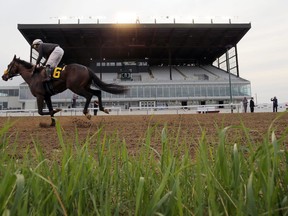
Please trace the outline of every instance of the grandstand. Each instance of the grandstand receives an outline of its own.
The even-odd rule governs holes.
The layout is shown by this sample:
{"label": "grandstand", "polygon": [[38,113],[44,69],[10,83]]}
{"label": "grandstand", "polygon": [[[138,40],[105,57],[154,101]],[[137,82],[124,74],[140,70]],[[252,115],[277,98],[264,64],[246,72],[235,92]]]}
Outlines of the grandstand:
{"label": "grandstand", "polygon": [[[102,92],[104,106],[117,106],[127,109],[131,107],[139,107],[171,105],[198,105],[213,104],[218,105],[230,103],[238,103],[245,97],[251,97],[251,87],[249,81],[240,77],[238,62],[237,44],[251,28],[251,23],[241,24],[148,24],[99,24],[19,24],[18,29],[30,45],[35,38],[41,38],[44,42],[59,43],[65,52],[62,62],[66,64],[74,62],[83,64],[92,68],[103,81],[116,83],[128,86],[130,91],[123,95],[113,95]],[[20,91],[19,100],[24,108],[36,108],[36,103],[25,82],[19,86]],[[68,90],[52,97],[54,105],[60,107],[68,107],[71,103],[72,93]],[[31,48],[29,61],[33,62],[37,57]],[[85,102],[79,97],[78,103]]]}

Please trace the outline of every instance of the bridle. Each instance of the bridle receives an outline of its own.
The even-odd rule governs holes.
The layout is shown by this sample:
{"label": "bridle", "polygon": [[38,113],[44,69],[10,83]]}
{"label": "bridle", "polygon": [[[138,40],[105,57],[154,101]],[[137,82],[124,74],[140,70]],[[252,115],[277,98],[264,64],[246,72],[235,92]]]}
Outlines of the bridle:
{"label": "bridle", "polygon": [[15,59],[14,59],[11,65],[9,66],[11,67],[7,67],[9,68],[4,71],[4,75],[8,75],[8,79],[12,78],[16,76],[19,76],[21,74],[16,74],[11,72],[11,70],[14,66],[16,63],[15,64]]}

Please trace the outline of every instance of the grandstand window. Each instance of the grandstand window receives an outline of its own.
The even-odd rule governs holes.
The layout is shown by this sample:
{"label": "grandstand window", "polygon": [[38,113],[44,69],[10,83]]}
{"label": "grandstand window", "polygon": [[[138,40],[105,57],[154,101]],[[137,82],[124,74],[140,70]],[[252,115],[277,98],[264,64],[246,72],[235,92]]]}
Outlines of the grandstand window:
{"label": "grandstand window", "polygon": [[200,86],[195,86],[195,97],[200,97],[201,95]]}
{"label": "grandstand window", "polygon": [[138,88],[138,97],[144,97],[143,88],[144,87],[140,86]]}
{"label": "grandstand window", "polygon": [[157,96],[159,97],[163,97],[163,88],[161,87],[157,87]]}
{"label": "grandstand window", "polygon": [[[118,97],[119,95],[118,99],[119,97],[130,98],[131,96],[131,88],[128,92],[121,96],[119,94]],[[112,98],[113,98],[113,97],[112,96]]]}
{"label": "grandstand window", "polygon": [[179,97],[183,96],[181,90],[182,89],[181,86],[177,86],[175,90],[176,90],[176,96]]}
{"label": "grandstand window", "polygon": [[0,96],[8,96],[8,90],[6,89],[4,89],[0,91]]}
{"label": "grandstand window", "polygon": [[156,98],[157,96],[156,90],[155,86],[152,86],[151,89],[151,97]]}
{"label": "grandstand window", "polygon": [[[137,97],[137,88],[133,87],[132,89],[131,87],[129,92],[128,90],[127,97],[128,95],[132,97]],[[130,94],[129,95],[129,93],[130,93]]]}
{"label": "grandstand window", "polygon": [[239,95],[240,90],[238,85],[234,86],[232,88],[232,95],[236,96],[240,96]]}
{"label": "grandstand window", "polygon": [[219,91],[219,86],[214,86],[213,89],[214,96],[220,96]]}
{"label": "grandstand window", "polygon": [[170,89],[170,97],[176,97],[175,86],[171,86]]}
{"label": "grandstand window", "polygon": [[[230,96],[230,88],[231,87],[227,86],[225,88],[225,96]],[[233,96],[233,92],[232,90],[232,94]]]}
{"label": "grandstand window", "polygon": [[164,93],[164,97],[170,97],[170,93],[169,95],[170,90],[168,86],[165,86],[163,90],[164,90],[163,93]]}
{"label": "grandstand window", "polygon": [[201,86],[201,96],[207,96],[207,90],[206,86]]}
{"label": "grandstand window", "polygon": [[213,87],[212,86],[208,86],[207,89],[207,96],[213,96]]}
{"label": "grandstand window", "polygon": [[189,96],[194,97],[195,96],[194,91],[194,87],[193,86],[189,86]]}
{"label": "grandstand window", "polygon": [[145,97],[149,98],[150,96],[151,98],[151,90],[150,86],[145,86],[144,89],[144,93]]}
{"label": "grandstand window", "polygon": [[226,95],[225,86],[220,86],[219,88],[220,92],[220,96],[228,96]]}
{"label": "grandstand window", "polygon": [[14,97],[19,96],[19,90],[17,89],[10,89],[8,93],[9,96],[13,96]]}
{"label": "grandstand window", "polygon": [[185,86],[185,84],[182,88],[182,96],[185,97],[189,97],[189,93],[188,86]]}
{"label": "grandstand window", "polygon": [[242,85],[240,88],[240,93],[242,96],[246,96],[251,95],[251,92],[250,85]]}

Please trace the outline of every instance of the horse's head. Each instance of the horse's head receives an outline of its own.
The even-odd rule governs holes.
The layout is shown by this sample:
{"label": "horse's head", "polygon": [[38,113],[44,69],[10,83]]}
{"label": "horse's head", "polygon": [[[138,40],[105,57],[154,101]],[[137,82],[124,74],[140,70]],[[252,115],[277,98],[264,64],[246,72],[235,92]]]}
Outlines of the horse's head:
{"label": "horse's head", "polygon": [[20,59],[21,58],[16,58],[16,55],[14,55],[14,57],[12,61],[10,63],[7,68],[4,72],[3,76],[2,77],[3,80],[6,81],[9,79],[22,74],[22,72],[29,72],[31,73],[33,69],[33,65]]}
{"label": "horse's head", "polygon": [[16,61],[16,56],[15,54],[13,59],[7,67],[7,68],[4,72],[3,76],[2,77],[3,80],[6,81],[11,78],[15,76],[19,75],[19,73]]}

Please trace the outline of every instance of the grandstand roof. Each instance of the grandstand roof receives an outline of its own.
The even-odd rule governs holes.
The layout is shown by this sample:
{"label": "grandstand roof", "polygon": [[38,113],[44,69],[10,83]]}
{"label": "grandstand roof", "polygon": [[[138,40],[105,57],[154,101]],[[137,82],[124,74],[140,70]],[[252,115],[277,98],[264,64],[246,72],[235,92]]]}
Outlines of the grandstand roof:
{"label": "grandstand roof", "polygon": [[237,44],[249,30],[251,27],[251,23],[241,24],[153,24],[141,24],[138,23],[134,24],[18,24],[18,29],[30,45],[35,38],[40,38],[45,42],[58,43],[66,51],[63,60],[66,63],[76,62],[83,64],[88,64],[90,60],[98,60],[102,59],[111,60],[129,61],[137,59],[147,59],[150,65],[161,64],[169,64],[169,59],[172,64],[177,65],[201,62],[210,63],[214,61],[226,52],[227,48],[236,46]]}

